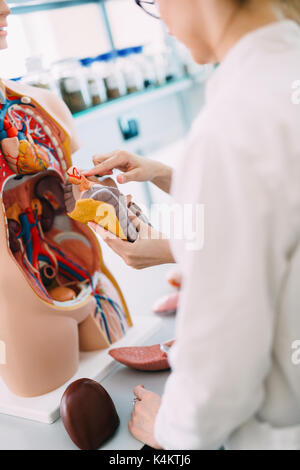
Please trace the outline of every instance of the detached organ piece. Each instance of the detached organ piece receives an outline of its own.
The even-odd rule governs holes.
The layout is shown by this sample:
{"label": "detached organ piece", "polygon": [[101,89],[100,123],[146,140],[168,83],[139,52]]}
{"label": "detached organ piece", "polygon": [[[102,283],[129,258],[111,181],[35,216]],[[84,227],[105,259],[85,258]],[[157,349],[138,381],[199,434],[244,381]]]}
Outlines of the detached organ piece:
{"label": "detached organ piece", "polygon": [[66,390],[62,398],[60,408],[60,412],[63,423],[72,441],[82,450],[95,450],[116,431],[119,425],[119,418],[113,402],[106,390],[98,383],[92,380],[84,378],[73,382]]}
{"label": "detached organ piece", "polygon": [[83,223],[94,222],[100,225],[122,239],[133,242],[138,238],[138,233],[135,227],[130,220],[129,215],[129,208],[133,215],[140,217],[144,221],[149,223],[147,219],[143,216],[140,208],[131,201],[131,197],[125,196],[120,192],[112,178],[106,178],[101,182],[97,182],[89,180],[82,175],[76,167],[73,167],[68,170],[69,181],[73,186],[67,185],[65,189],[65,197],[67,209],[70,217]]}
{"label": "detached organ piece", "polygon": [[[166,370],[170,368],[166,352],[163,352],[160,344],[151,346],[131,347],[115,348],[110,350],[109,353],[115,360],[131,368],[144,371],[155,371]],[[171,347],[174,342],[173,340],[163,344],[168,347]]]}

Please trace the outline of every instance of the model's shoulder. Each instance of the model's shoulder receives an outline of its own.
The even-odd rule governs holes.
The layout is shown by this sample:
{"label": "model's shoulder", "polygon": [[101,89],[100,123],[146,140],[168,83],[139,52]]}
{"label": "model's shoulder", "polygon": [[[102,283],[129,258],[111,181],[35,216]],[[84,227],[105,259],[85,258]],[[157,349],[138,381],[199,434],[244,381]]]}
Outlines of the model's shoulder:
{"label": "model's shoulder", "polygon": [[72,152],[76,151],[79,147],[77,133],[72,115],[65,103],[54,93],[48,90],[30,86],[29,85],[8,80],[5,80],[4,83],[7,88],[19,94],[27,95],[37,102],[41,106],[61,125],[70,136],[72,143]]}

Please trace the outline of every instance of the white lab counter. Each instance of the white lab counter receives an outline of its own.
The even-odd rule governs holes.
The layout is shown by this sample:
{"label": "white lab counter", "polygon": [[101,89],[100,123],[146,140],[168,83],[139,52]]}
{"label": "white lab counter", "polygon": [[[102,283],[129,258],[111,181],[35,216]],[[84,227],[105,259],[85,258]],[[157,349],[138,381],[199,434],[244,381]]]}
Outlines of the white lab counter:
{"label": "white lab counter", "polygon": [[[109,376],[101,383],[111,396],[114,402],[120,418],[120,425],[115,435],[104,444],[100,449],[107,450],[137,450],[142,448],[143,444],[132,437],[128,430],[127,425],[132,409],[133,389],[136,385],[141,384],[155,392],[161,394],[169,372],[144,372],[136,371],[120,366],[113,374]],[[68,450],[77,449],[65,431],[61,418],[52,424],[44,424],[37,422],[0,414],[0,450]],[[161,342],[173,336],[174,330],[174,317],[163,320],[163,326],[161,330],[148,340],[146,344],[152,344]]]}

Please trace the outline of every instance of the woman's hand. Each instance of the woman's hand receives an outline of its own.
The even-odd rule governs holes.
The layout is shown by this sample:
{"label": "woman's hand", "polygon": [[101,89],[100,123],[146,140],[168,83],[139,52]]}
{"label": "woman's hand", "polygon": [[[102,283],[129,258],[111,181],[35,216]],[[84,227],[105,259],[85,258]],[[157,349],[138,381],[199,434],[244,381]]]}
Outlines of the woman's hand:
{"label": "woman's hand", "polygon": [[139,234],[138,239],[133,243],[128,242],[121,239],[99,225],[89,221],[89,226],[106,242],[108,246],[122,258],[128,266],[137,269],[141,269],[162,264],[175,263],[170,247],[169,240],[164,237],[164,235],[154,229],[153,228],[136,217],[130,216],[131,221],[136,227]]}
{"label": "woman's hand", "polygon": [[154,430],[155,420],[161,404],[161,399],[159,395],[145,389],[143,385],[138,385],[133,391],[137,399],[134,406],[134,409],[131,415],[131,419],[128,424],[128,427],[133,436],[145,444],[155,449],[161,449],[154,436]]}
{"label": "woman's hand", "polygon": [[152,182],[165,192],[169,193],[171,184],[172,174],[172,168],[159,162],[124,151],[119,150],[106,154],[93,156],[95,168],[82,172],[87,177],[95,175],[102,176],[112,174],[113,169],[118,169],[124,173],[117,176],[118,183],[122,184],[132,181],[143,182],[148,181]]}

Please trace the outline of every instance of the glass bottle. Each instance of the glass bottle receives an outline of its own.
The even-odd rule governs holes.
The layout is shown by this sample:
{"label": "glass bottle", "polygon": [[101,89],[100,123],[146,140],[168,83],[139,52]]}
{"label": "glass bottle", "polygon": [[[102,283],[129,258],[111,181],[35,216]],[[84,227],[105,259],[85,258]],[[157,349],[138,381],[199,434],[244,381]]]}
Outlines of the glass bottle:
{"label": "glass bottle", "polygon": [[105,84],[107,96],[110,99],[115,99],[120,97],[126,95],[127,91],[125,82],[124,77],[119,69],[116,65],[116,54],[114,51],[99,55],[95,60],[95,66],[103,78]]}
{"label": "glass bottle", "polygon": [[33,56],[26,59],[26,65],[27,73],[21,80],[28,85],[52,91],[56,93],[58,91],[56,87],[55,80],[50,71],[45,69],[43,66],[42,58],[39,56]]}
{"label": "glass bottle", "polygon": [[117,51],[118,60],[116,64],[124,78],[128,94],[136,92],[142,90],[144,86],[141,70],[133,59],[132,52],[132,48],[126,48]]}
{"label": "glass bottle", "polygon": [[85,74],[83,69],[77,59],[67,59],[55,63],[53,66],[57,80],[57,82],[62,98],[65,102],[73,114],[83,111],[91,107],[92,103]]}
{"label": "glass bottle", "polygon": [[132,54],[133,59],[137,65],[140,69],[142,76],[144,87],[144,88],[148,88],[154,86],[155,86],[156,81],[154,67],[152,61],[148,59],[146,55],[143,52],[143,46],[136,46],[131,48]]}
{"label": "glass bottle", "polygon": [[82,66],[84,67],[87,84],[92,103],[92,106],[97,106],[107,101],[107,96],[104,81],[100,74],[98,74],[96,69],[93,66],[95,59],[91,58],[85,58],[80,60]]}

